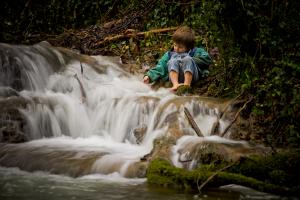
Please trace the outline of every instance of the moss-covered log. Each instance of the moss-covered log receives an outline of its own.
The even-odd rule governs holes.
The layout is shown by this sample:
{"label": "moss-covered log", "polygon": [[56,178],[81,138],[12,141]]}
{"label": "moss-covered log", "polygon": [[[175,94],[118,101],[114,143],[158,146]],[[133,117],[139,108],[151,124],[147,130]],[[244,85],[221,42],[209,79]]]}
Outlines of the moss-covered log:
{"label": "moss-covered log", "polygon": [[[241,160],[224,171],[220,171],[219,169],[227,165],[231,165],[233,163],[225,163],[218,165],[202,165],[200,168],[190,171],[172,166],[168,161],[161,159],[152,160],[147,172],[147,179],[149,184],[160,185],[160,186],[171,187],[186,190],[198,190],[199,186],[209,178],[213,176],[211,180],[205,184],[205,187],[217,187],[228,184],[236,184],[241,185],[265,192],[288,195],[294,195],[298,193],[300,183],[299,178],[292,169],[299,167],[299,161],[290,162],[290,166],[289,168],[285,165],[288,162],[282,162],[282,159],[291,156],[295,158],[300,154],[296,151],[291,154],[279,154],[265,158],[261,157],[250,158]],[[293,184],[288,184],[285,182],[280,183],[276,178],[276,174],[281,174],[281,180],[288,180]],[[285,167],[287,167],[287,171],[280,170],[282,173],[276,173],[276,169],[279,170]],[[270,166],[274,166],[274,170],[270,170]],[[215,176],[214,174],[219,170],[219,171]],[[269,178],[273,176],[273,179]]]}

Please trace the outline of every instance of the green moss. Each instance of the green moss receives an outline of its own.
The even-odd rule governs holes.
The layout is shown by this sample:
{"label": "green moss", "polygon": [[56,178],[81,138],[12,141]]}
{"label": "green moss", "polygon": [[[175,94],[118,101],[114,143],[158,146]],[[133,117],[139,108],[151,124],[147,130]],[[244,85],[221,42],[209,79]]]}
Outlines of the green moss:
{"label": "green moss", "polygon": [[166,160],[161,159],[157,159],[153,161],[152,161],[147,171],[147,179],[148,183],[156,185],[159,185],[169,187],[179,188],[184,189],[190,189],[191,185],[187,183],[191,177],[189,173],[183,169],[174,167],[170,165],[170,163]]}
{"label": "green moss", "polygon": [[241,160],[238,164],[229,169],[230,172],[235,173],[244,174],[242,175],[253,177],[260,180],[271,183],[276,184],[284,185],[288,187],[293,187],[300,184],[300,176],[298,170],[300,167],[300,153],[298,149],[293,150],[284,151],[265,157],[253,156],[249,158],[245,158]]}
{"label": "green moss", "polygon": [[215,83],[211,83],[208,87],[208,94],[211,96],[217,96],[219,93],[219,89],[216,85]]}
{"label": "green moss", "polygon": [[[190,171],[172,166],[168,161],[160,159],[155,159],[150,165],[147,172],[147,179],[149,184],[158,185],[168,187],[178,188],[186,190],[198,190],[197,185],[200,185],[204,182],[216,172],[211,170],[215,168],[210,165],[205,165],[198,169]],[[252,177],[248,177],[241,174],[233,173],[222,171],[212,178],[205,186],[208,187],[216,187],[228,184],[237,184],[249,187],[261,191],[282,194],[289,192],[285,187],[270,183],[265,182]]]}
{"label": "green moss", "polygon": [[185,85],[181,85],[177,88],[176,93],[177,95],[181,96],[182,95],[186,95],[191,93],[192,92],[192,88],[189,86]]}

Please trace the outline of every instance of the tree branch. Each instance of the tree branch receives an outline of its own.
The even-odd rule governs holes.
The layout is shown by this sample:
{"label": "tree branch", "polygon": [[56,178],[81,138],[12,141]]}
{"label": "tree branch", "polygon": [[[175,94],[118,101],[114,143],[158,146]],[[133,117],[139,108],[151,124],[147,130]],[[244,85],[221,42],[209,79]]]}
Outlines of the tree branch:
{"label": "tree branch", "polygon": [[128,30],[123,34],[119,34],[114,36],[110,36],[106,37],[102,40],[94,44],[93,46],[101,46],[108,43],[122,39],[130,38],[132,37],[143,36],[143,37],[149,34],[154,34],[166,32],[174,31],[179,27],[173,27],[169,28],[166,28],[150,30],[151,31],[137,32],[133,32],[132,30]]}
{"label": "tree branch", "polygon": [[197,182],[198,191],[201,192],[202,188],[211,180],[220,172],[225,170],[230,167],[234,165],[236,162],[234,162],[220,169],[214,173],[205,181],[199,186],[198,187],[198,183],[199,179]]}
{"label": "tree branch", "polygon": [[198,136],[200,137],[204,137],[203,134],[202,134],[200,129],[194,120],[192,116],[188,110],[188,109],[184,107],[184,112],[189,122],[189,123],[195,131]]}

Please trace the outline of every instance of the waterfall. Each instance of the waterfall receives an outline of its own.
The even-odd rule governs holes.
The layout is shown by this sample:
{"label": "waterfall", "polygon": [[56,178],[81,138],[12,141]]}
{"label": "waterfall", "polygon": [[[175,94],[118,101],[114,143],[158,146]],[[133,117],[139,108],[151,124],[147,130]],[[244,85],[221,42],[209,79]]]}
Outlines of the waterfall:
{"label": "waterfall", "polygon": [[65,64],[63,60],[62,55],[56,50],[52,48],[52,50],[46,43],[42,43],[32,46],[15,46],[0,43],[0,61],[1,65],[0,72],[0,86],[8,86],[18,90],[26,89],[27,90],[42,91],[45,86],[46,86],[48,78],[53,72],[58,70],[61,66]]}
{"label": "waterfall", "polygon": [[[151,151],[153,147],[153,139],[166,135],[168,129],[176,124],[176,129],[189,135],[195,135],[184,114],[184,106],[189,110],[205,136],[209,136],[214,122],[218,120],[219,110],[208,105],[198,97],[178,97],[167,89],[163,88],[155,91],[143,83],[140,77],[129,74],[121,68],[121,64],[111,58],[103,56],[85,56],[74,53],[65,52],[56,48],[39,44],[32,46],[14,46],[1,44],[0,58],[2,62],[0,85],[18,90],[20,96],[28,101],[26,107],[18,109],[25,119],[24,132],[28,141],[21,144],[0,144],[0,165],[11,167],[19,167],[24,170],[33,171],[38,170],[61,174],[67,174],[71,176],[80,176],[95,173],[108,174],[116,172],[128,177],[143,176],[144,165],[140,162],[140,158]],[[224,129],[224,121],[221,121],[220,129]],[[141,134],[139,142],[136,134]]]}

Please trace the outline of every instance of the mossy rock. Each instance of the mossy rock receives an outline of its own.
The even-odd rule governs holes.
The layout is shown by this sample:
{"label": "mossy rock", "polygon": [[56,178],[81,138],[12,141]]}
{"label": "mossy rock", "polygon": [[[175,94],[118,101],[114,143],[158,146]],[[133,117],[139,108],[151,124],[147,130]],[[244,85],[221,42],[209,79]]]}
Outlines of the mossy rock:
{"label": "mossy rock", "polygon": [[177,88],[176,93],[176,94],[180,96],[184,95],[188,95],[192,93],[192,87],[187,85],[181,85]]}

